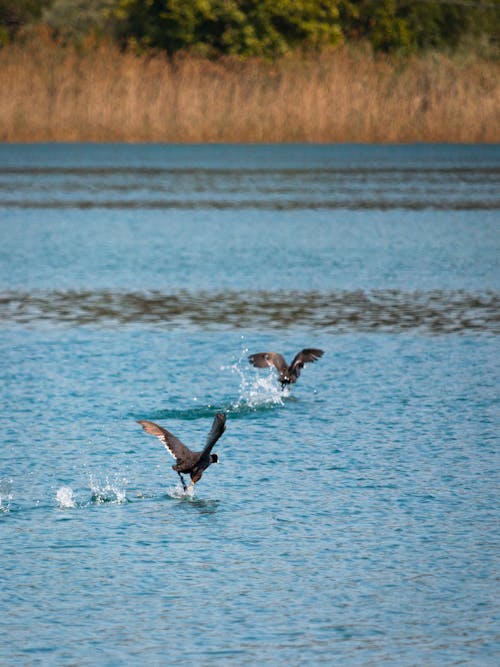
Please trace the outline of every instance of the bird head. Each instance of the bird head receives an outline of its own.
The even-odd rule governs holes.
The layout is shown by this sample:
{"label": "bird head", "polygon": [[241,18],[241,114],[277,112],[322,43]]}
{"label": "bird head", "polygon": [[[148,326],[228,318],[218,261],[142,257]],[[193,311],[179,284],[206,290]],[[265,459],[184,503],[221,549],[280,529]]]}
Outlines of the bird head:
{"label": "bird head", "polygon": [[211,463],[219,463],[219,461],[218,454],[214,453],[212,455],[211,453],[210,459]]}

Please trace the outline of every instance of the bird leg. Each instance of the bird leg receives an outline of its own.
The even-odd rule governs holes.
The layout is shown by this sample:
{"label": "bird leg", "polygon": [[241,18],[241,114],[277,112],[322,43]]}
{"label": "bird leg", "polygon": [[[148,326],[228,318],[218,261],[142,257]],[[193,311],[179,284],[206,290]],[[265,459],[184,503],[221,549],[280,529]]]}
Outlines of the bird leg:
{"label": "bird leg", "polygon": [[183,488],[184,492],[188,491],[184,480],[181,473],[179,471],[178,474],[180,478]]}

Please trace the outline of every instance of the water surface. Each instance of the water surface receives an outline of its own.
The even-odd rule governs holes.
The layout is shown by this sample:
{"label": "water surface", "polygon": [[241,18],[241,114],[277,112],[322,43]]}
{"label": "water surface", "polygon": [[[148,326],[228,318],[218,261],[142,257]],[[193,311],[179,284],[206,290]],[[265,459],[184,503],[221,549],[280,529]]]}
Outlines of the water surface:
{"label": "water surface", "polygon": [[[500,149],[495,146],[244,146],[0,145],[0,433],[0,554],[2,563],[0,664],[10,665],[325,665],[496,665],[498,661],[498,458]],[[156,420],[194,448],[201,448],[216,410],[227,412],[227,429],[216,448],[222,463],[207,470],[193,495],[183,496],[166,449],[137,425],[136,419]],[[245,357],[254,351],[277,350],[290,359],[306,345],[325,349],[324,358],[305,367],[297,384],[283,394],[272,371],[252,369]]]}

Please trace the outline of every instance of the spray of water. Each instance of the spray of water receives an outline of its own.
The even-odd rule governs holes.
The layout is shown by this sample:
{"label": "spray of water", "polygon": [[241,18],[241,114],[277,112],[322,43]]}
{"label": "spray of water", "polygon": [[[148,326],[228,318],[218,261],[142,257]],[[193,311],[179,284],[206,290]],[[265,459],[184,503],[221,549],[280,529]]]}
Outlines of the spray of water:
{"label": "spray of water", "polygon": [[110,480],[108,476],[103,483],[92,475],[91,474],[89,481],[92,494],[91,498],[92,502],[99,503],[113,503],[120,504],[126,502],[126,491],[125,487],[127,483],[126,479],[115,476],[113,480]]}
{"label": "spray of water", "polygon": [[58,503],[60,508],[66,509],[75,507],[75,502],[74,493],[71,487],[63,486],[58,489],[56,495],[56,499]]}
{"label": "spray of water", "polygon": [[185,499],[189,500],[194,498],[194,487],[191,485],[188,486],[186,490],[179,484],[174,487],[168,489],[167,493],[171,498],[180,499]]}
{"label": "spray of water", "polygon": [[9,512],[11,503],[13,497],[12,492],[12,479],[2,478],[4,479],[0,479],[0,512]]}
{"label": "spray of water", "polygon": [[289,394],[289,390],[282,391],[280,386],[276,378],[276,372],[271,367],[267,373],[261,371],[258,375],[250,365],[247,358],[249,350],[244,348],[236,362],[230,366],[221,368],[221,370],[229,370],[237,375],[240,380],[239,393],[237,401],[232,404],[231,408],[235,410],[241,410],[247,408],[254,409],[268,405],[284,405],[284,400]]}

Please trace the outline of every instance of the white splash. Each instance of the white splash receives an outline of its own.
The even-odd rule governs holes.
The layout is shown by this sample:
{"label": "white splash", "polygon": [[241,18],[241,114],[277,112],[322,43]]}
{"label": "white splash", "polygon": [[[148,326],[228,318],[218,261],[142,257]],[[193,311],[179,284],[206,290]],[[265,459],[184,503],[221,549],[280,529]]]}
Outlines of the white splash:
{"label": "white splash", "polygon": [[290,393],[287,387],[283,392],[277,380],[276,372],[274,368],[259,370],[258,373],[251,367],[247,359],[248,349],[244,349],[239,359],[235,363],[230,366],[221,368],[222,371],[228,369],[239,376],[240,380],[239,395],[238,400],[231,406],[235,409],[246,407],[254,408],[268,404],[284,405],[283,399],[287,397]]}
{"label": "white splash", "polygon": [[92,493],[92,501],[98,503],[115,503],[120,504],[126,502],[126,489],[124,487],[127,483],[126,479],[115,476],[114,480],[110,481],[109,477],[106,478],[104,483],[96,479],[91,474],[89,482]]}
{"label": "white splash", "polygon": [[13,497],[12,490],[12,479],[4,479],[0,479],[0,512],[9,512],[11,502]]}
{"label": "white splash", "polygon": [[179,483],[178,485],[167,490],[167,494],[171,497],[177,499],[185,498],[190,499],[194,498],[194,485],[188,485],[186,491]]}
{"label": "white splash", "polygon": [[240,386],[238,405],[247,405],[250,407],[256,407],[267,404],[271,404],[284,405],[283,398],[289,395],[289,390],[282,391],[276,379],[276,374],[271,368],[268,375],[262,375],[249,381],[245,379]]}
{"label": "white splash", "polygon": [[74,508],[75,504],[74,493],[70,486],[64,486],[59,488],[56,494],[56,499],[59,504],[60,508]]}

